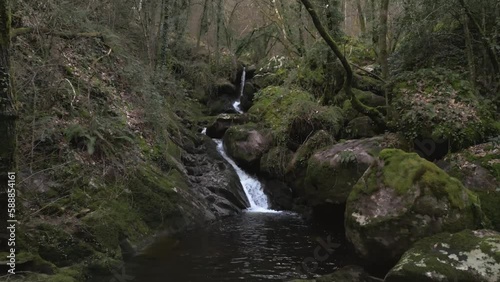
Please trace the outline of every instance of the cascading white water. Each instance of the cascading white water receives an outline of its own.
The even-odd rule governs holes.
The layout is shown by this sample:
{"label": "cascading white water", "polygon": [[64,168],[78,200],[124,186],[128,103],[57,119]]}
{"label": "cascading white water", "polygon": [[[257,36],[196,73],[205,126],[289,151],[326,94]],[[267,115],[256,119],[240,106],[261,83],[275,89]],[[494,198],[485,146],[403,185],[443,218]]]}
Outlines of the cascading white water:
{"label": "cascading white water", "polygon": [[228,161],[235,170],[237,174],[244,189],[246,195],[250,204],[249,211],[268,212],[273,210],[269,210],[269,204],[267,196],[263,191],[262,186],[259,180],[245,172],[239,167],[236,164],[225,152],[222,140],[213,139],[217,145],[217,149],[221,156]]}
{"label": "cascading white water", "polygon": [[246,69],[244,66],[242,73],[241,80],[241,84],[239,96],[238,98],[233,104],[234,109],[239,113],[243,113],[242,109],[240,108],[241,102],[241,97],[243,96],[246,79]]}

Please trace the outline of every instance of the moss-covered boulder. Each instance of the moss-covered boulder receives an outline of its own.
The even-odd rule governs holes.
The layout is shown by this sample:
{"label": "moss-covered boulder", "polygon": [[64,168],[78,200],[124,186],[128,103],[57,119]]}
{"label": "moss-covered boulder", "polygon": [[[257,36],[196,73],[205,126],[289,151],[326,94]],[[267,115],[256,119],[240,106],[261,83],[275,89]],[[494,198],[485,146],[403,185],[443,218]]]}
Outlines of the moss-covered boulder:
{"label": "moss-covered boulder", "polygon": [[351,139],[368,138],[376,136],[378,134],[382,133],[381,131],[368,116],[364,116],[362,117],[358,117],[350,121],[346,127],[343,131],[343,137],[346,139]]}
{"label": "moss-covered boulder", "polygon": [[227,95],[232,96],[236,98],[239,94],[236,86],[226,79],[218,79],[215,84],[214,87],[216,92],[218,96],[225,95]]}
{"label": "moss-covered boulder", "polygon": [[279,146],[271,149],[266,153],[262,157],[260,161],[260,174],[267,178],[282,179],[285,175],[287,167],[293,155],[293,152],[287,148],[283,146]]}
{"label": "moss-covered boulder", "polygon": [[272,142],[272,137],[269,131],[260,131],[250,125],[245,126],[235,126],[228,129],[223,139],[224,143],[224,147],[228,155],[241,167],[253,172],[259,171],[260,160],[264,153],[265,153],[270,149]]}
{"label": "moss-covered boulder", "polygon": [[500,195],[500,146],[491,142],[470,147],[460,152],[448,155],[443,161],[439,162],[439,165],[452,176],[461,180],[465,187],[475,192],[479,197],[481,201],[483,211],[491,222],[495,230],[500,231]]}
{"label": "moss-covered boulder", "polygon": [[305,279],[300,279],[292,280],[289,282],[380,282],[383,280],[374,277],[365,272],[364,269],[358,266],[347,266],[338,270],[331,274],[321,276],[317,278],[309,280]]}
{"label": "moss-covered boulder", "polygon": [[446,69],[437,68],[435,69],[422,69],[416,72],[408,72],[400,74],[395,80],[392,87],[393,97],[393,104],[397,112],[396,124],[408,139],[412,140],[418,137],[436,140],[448,140],[451,145],[452,150],[458,150],[476,144],[484,142],[488,137],[500,135],[500,126],[498,112],[490,102],[484,100],[479,96],[475,94],[475,90],[468,80],[457,73]]}
{"label": "moss-covered boulder", "polygon": [[228,128],[234,125],[240,125],[244,124],[249,121],[249,117],[245,115],[237,114],[220,114],[212,124],[208,126],[206,131],[206,135],[212,138],[221,139],[224,135]]}
{"label": "moss-covered boulder", "polygon": [[319,130],[313,134],[310,138],[308,138],[304,144],[300,146],[293,156],[288,165],[286,169],[286,179],[289,184],[293,187],[303,187],[304,183],[305,175],[307,167],[307,163],[311,155],[316,151],[322,148],[333,145],[336,142],[332,135],[327,132],[323,130]]}
{"label": "moss-covered boulder", "polygon": [[365,139],[355,140],[351,140],[336,144],[315,152],[309,159],[307,165],[307,169],[303,187],[297,187],[297,194],[307,200],[308,205],[314,206],[325,203],[330,203],[341,204],[345,203],[353,187],[358,180],[373,162],[381,150],[388,147],[402,147],[396,136],[389,134],[388,135]]}
{"label": "moss-covered boulder", "polygon": [[320,106],[314,99],[312,95],[306,92],[298,90],[294,90],[281,87],[269,87],[257,92],[254,103],[249,113],[261,116],[264,123],[273,131],[276,143],[284,145],[295,151],[317,130],[324,130],[335,136],[338,134],[343,124],[343,114],[341,108]]}
{"label": "moss-covered boulder", "polygon": [[490,282],[495,282],[500,281],[500,233],[489,230],[465,230],[456,234],[443,233],[418,241],[413,247],[404,254],[398,263],[388,274],[385,279],[386,282],[429,282],[452,281],[463,282],[467,281]]}
{"label": "moss-covered boulder", "polygon": [[371,261],[383,264],[396,262],[404,252],[410,248],[412,244],[422,238],[442,232],[457,232],[468,228],[473,229],[482,228],[486,223],[478,197],[472,192],[464,187],[459,180],[451,177],[434,164],[423,159],[414,153],[409,153],[396,149],[385,149],[355,185],[347,201],[345,217],[346,236],[361,256]]}

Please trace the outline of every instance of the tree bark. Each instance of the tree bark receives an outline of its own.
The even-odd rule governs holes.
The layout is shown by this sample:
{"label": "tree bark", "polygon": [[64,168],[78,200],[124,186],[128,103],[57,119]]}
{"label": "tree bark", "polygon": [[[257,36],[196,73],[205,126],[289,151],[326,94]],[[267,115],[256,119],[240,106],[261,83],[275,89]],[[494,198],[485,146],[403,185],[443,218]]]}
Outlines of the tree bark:
{"label": "tree bark", "polygon": [[360,26],[361,33],[363,36],[366,32],[366,22],[364,14],[362,8],[361,0],[356,0],[356,4],[358,13],[358,18]]}
{"label": "tree bark", "polygon": [[379,62],[381,66],[382,70],[382,78],[387,79],[389,74],[388,65],[387,35],[388,31],[387,20],[388,22],[388,14],[389,0],[382,0],[381,2],[379,22],[379,30],[378,34],[379,40]]}
{"label": "tree bark", "polygon": [[384,117],[377,109],[363,104],[355,95],[352,89],[353,77],[353,72],[347,60],[340,50],[335,42],[331,36],[327,31],[323,25],[318,15],[309,0],[301,0],[304,6],[309,13],[316,28],[321,36],[333,52],[341,62],[343,67],[346,72],[346,79],[344,85],[344,89],[346,93],[351,100],[351,102],[355,110],[370,117],[378,126],[384,129],[387,127]]}
{"label": "tree bark", "polygon": [[[10,44],[10,36],[11,28],[9,2],[8,0],[0,0],[0,202],[0,207],[7,209],[7,203],[6,195],[8,187],[8,172],[15,172],[15,150],[16,146],[15,131],[15,118],[16,118],[10,72],[10,58],[9,54]],[[0,250],[4,250],[6,246],[6,242],[5,238],[0,238]],[[6,210],[0,212],[0,219],[4,227]]]}

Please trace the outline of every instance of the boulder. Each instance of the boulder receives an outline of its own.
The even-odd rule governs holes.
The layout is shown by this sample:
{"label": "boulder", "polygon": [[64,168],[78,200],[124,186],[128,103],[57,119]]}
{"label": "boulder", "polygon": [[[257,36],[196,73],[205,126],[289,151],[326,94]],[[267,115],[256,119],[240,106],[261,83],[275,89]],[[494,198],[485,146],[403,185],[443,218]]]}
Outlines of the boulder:
{"label": "boulder", "polygon": [[298,187],[297,194],[307,200],[308,205],[314,206],[326,203],[344,204],[357,181],[374,161],[380,151],[387,147],[401,147],[402,144],[395,135],[390,134],[367,139],[351,140],[336,144],[322,150],[316,151],[309,159],[307,163],[307,169],[304,184],[302,188]]}
{"label": "boulder", "polygon": [[258,172],[259,170],[260,160],[263,154],[267,152],[271,147],[272,139],[270,132],[264,131],[259,131],[254,128],[247,126],[235,126],[228,129],[223,139],[224,141],[224,147],[227,153],[239,166],[252,172]]}
{"label": "boulder", "polygon": [[282,146],[278,146],[271,149],[266,153],[262,157],[260,161],[260,174],[266,178],[275,179],[283,179],[284,177],[286,168],[292,158],[293,152],[287,148]]}
{"label": "boulder", "polygon": [[261,181],[264,187],[264,191],[270,200],[271,204],[271,208],[277,210],[293,210],[293,194],[291,188],[287,184],[280,180],[274,179],[262,179]]}
{"label": "boulder", "polygon": [[324,130],[335,136],[339,134],[344,122],[343,113],[341,109],[337,107],[330,107],[318,105],[313,96],[307,92],[294,89],[289,89],[282,87],[267,87],[259,92],[249,113],[261,116],[263,121],[273,132],[276,142],[280,144],[285,144],[291,150],[296,151],[315,131]]}
{"label": "boulder", "polygon": [[456,232],[469,228],[474,229],[483,227],[486,223],[478,197],[472,192],[464,187],[459,180],[451,177],[433,163],[421,158],[415,153],[409,153],[396,149],[384,149],[363,176],[356,184],[349,195],[346,206],[345,217],[346,236],[353,244],[357,252],[364,258],[375,263],[384,264],[395,263],[405,251],[409,249],[413,243],[425,237],[444,232]]}
{"label": "boulder", "polygon": [[211,97],[207,102],[207,110],[208,108],[207,114],[209,115],[230,114],[237,114],[238,112],[234,109],[233,104],[236,98],[232,97],[228,95],[221,95],[223,96],[215,97]]}
{"label": "boulder", "polygon": [[228,80],[226,79],[218,79],[215,84],[215,89],[218,97],[219,96],[226,95],[231,96],[235,99],[239,94],[237,87]]}
{"label": "boulder", "polygon": [[221,139],[224,135],[228,128],[234,125],[240,125],[245,123],[249,121],[249,119],[247,116],[238,114],[222,114],[217,116],[216,120],[209,126],[208,126],[206,131],[206,135],[212,138]]}
{"label": "boulder", "polygon": [[491,222],[495,231],[500,231],[500,198],[500,147],[491,142],[470,147],[460,152],[449,155],[437,164],[452,176],[461,180],[465,187],[475,192],[479,197],[481,201],[483,211]]}
{"label": "boulder", "polygon": [[374,277],[365,272],[364,269],[358,266],[346,266],[331,274],[325,275],[311,280],[301,279],[293,280],[289,282],[380,282],[383,280]]}
{"label": "boulder", "polygon": [[334,144],[335,140],[332,135],[327,132],[323,130],[319,130],[306,140],[304,144],[300,146],[293,156],[286,169],[286,178],[287,182],[296,190],[304,185],[304,180],[307,167],[307,162],[311,155],[317,150]]}
{"label": "boulder", "polygon": [[374,137],[378,134],[382,133],[381,131],[374,123],[370,118],[365,116],[355,118],[349,122],[347,126],[344,130],[344,134],[346,139],[354,139]]}
{"label": "boulder", "polygon": [[423,239],[414,244],[414,246],[403,255],[401,259],[395,267],[391,269],[385,279],[386,282],[394,282],[419,281],[431,282],[452,281],[463,282],[467,281],[496,282],[500,281],[500,233],[489,230],[465,230],[456,234],[443,233]]}

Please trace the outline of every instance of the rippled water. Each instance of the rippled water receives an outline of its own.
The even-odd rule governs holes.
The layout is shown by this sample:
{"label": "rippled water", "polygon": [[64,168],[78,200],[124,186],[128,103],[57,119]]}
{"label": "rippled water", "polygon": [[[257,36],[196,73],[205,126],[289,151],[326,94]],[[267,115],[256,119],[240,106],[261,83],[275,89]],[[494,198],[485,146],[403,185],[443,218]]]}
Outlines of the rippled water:
{"label": "rippled water", "polygon": [[[281,281],[293,278],[304,278],[333,272],[337,267],[356,263],[356,258],[352,255],[352,251],[343,240],[343,230],[329,232],[305,221],[297,215],[288,213],[248,213],[227,219],[210,226],[184,234],[179,241],[166,240],[155,243],[146,254],[137,257],[125,267],[127,275],[135,279],[126,281],[163,281],[191,281],[195,282],[228,281]],[[315,253],[321,261],[316,264]],[[331,254],[325,250],[325,246],[330,249]]]}

